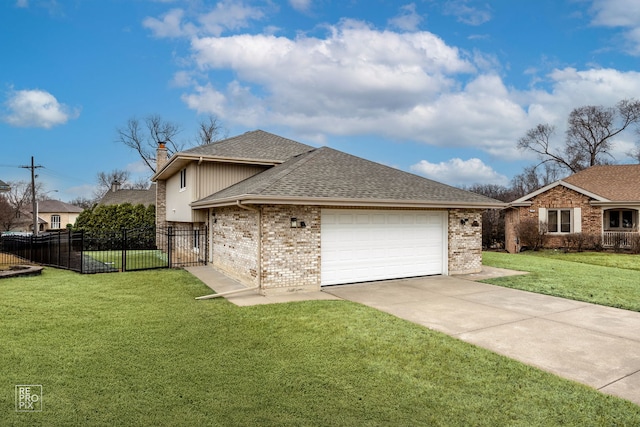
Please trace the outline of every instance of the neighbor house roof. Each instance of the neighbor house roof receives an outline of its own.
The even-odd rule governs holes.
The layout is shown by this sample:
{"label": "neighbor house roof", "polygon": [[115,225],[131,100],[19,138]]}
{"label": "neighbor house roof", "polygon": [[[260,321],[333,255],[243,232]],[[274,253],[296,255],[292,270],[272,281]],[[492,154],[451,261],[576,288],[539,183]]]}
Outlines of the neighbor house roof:
{"label": "neighbor house roof", "polygon": [[38,213],[79,213],[83,211],[83,209],[77,206],[70,204],[57,200],[43,200],[38,202]]}
{"label": "neighbor house roof", "polygon": [[168,161],[152,178],[153,181],[171,176],[188,163],[195,160],[202,160],[253,164],[272,165],[279,164],[297,155],[310,151],[313,147],[260,130],[255,130],[230,138],[176,153]]}
{"label": "neighbor house roof", "polygon": [[10,190],[10,188],[8,184],[1,180],[0,181],[0,192],[5,192]]}
{"label": "neighbor house roof", "polygon": [[142,204],[146,206],[155,205],[156,201],[156,185],[154,182],[147,190],[135,189],[120,189],[116,191],[109,190],[100,200],[98,204],[101,205],[114,205],[126,203],[129,203],[133,205]]}
{"label": "neighbor house roof", "polygon": [[564,181],[607,199],[611,201],[640,201],[640,164],[631,164],[627,165],[605,165],[593,166],[570,176],[564,179]]}
{"label": "neighbor house roof", "polygon": [[192,207],[206,207],[221,206],[239,203],[276,203],[363,206],[448,207],[503,207],[504,203],[478,194],[469,192],[326,147],[321,147],[296,156],[284,163],[276,166],[191,204]]}
{"label": "neighbor house roof", "polygon": [[629,165],[599,165],[590,167],[539,189],[520,198],[510,203],[510,206],[529,205],[531,199],[559,185],[566,187],[592,198],[595,204],[608,204],[618,202],[640,202],[640,164],[633,164]]}

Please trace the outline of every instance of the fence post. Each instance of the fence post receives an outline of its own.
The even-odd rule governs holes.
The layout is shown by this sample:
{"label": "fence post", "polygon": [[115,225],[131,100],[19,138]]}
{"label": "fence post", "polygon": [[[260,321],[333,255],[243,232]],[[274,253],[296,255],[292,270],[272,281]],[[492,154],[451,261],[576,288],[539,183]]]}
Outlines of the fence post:
{"label": "fence post", "polygon": [[168,264],[168,268],[172,268],[172,244],[173,246],[172,239],[173,241],[172,236],[173,227],[169,226],[168,228],[167,226],[167,250]]}
{"label": "fence post", "polygon": [[126,258],[127,244],[127,235],[126,228],[122,227],[124,228],[121,228],[122,238],[121,257],[122,255],[122,271],[125,272],[126,270],[126,264],[127,256]]}
{"label": "fence post", "polygon": [[205,257],[204,256],[205,265],[208,265],[209,261],[209,241],[208,226],[204,225],[204,237]]}

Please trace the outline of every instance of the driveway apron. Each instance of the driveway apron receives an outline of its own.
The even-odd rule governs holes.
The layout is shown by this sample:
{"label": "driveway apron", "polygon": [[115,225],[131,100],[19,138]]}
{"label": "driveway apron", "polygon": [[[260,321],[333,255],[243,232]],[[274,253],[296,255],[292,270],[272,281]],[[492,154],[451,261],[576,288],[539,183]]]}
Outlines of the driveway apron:
{"label": "driveway apron", "polygon": [[476,282],[458,277],[435,276],[431,277],[326,287],[324,291],[338,297],[372,307],[555,374],[590,386],[603,392],[621,397],[640,405],[640,313],[601,306]]}

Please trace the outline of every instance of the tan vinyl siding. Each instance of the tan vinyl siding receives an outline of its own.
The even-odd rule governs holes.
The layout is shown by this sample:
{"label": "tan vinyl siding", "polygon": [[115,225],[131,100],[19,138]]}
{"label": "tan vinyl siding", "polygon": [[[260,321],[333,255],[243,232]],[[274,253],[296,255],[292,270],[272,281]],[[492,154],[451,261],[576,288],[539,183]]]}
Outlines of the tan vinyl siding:
{"label": "tan vinyl siding", "polygon": [[197,166],[198,172],[198,176],[197,187],[195,197],[196,200],[206,197],[241,181],[265,170],[268,167],[252,165],[242,165],[223,163],[212,163],[208,162]]}

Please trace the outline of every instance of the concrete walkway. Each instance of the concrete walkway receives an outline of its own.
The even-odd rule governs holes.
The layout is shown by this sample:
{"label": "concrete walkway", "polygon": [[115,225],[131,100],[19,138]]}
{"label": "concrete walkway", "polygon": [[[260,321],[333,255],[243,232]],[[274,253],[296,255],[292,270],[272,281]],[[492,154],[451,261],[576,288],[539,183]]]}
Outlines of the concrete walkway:
{"label": "concrete walkway", "polygon": [[479,346],[569,379],[585,384],[604,392],[624,398],[640,405],[640,313],[606,307],[475,282],[487,275],[448,277],[444,276],[327,287],[324,291],[344,299],[364,304]]}
{"label": "concrete walkway", "polygon": [[[562,377],[585,384],[604,392],[624,398],[640,405],[640,313],[606,307],[481,283],[476,280],[515,274],[527,274],[508,270],[484,267],[482,273],[460,276],[441,276],[328,287],[319,292],[286,294],[277,296],[263,296],[254,291],[243,292],[225,297],[232,303],[242,306],[311,300],[342,299],[358,302],[550,372]],[[243,285],[208,266],[186,268],[217,293],[246,289]]]}

